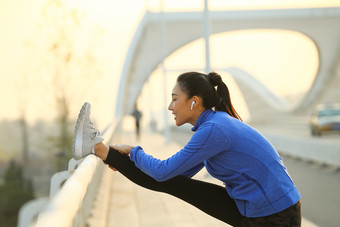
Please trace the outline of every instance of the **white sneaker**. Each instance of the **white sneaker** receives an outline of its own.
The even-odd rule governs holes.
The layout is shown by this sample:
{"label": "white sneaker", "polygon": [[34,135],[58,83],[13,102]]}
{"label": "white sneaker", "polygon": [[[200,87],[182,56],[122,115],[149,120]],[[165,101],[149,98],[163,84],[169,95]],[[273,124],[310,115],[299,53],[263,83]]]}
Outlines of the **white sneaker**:
{"label": "white sneaker", "polygon": [[90,114],[91,106],[89,102],[85,102],[82,107],[78,116],[75,128],[73,140],[72,149],[73,159],[77,160],[81,159],[90,154],[94,154],[94,146],[104,140],[104,138],[100,136],[100,132],[94,126],[90,119]]}

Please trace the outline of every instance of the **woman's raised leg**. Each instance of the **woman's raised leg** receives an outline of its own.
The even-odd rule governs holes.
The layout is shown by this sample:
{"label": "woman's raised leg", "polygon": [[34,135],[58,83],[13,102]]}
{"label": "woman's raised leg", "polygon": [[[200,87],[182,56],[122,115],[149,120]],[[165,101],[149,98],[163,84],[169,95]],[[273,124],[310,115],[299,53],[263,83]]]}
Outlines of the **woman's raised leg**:
{"label": "woman's raised leg", "polygon": [[[230,198],[224,187],[206,182],[188,178],[184,175],[180,175],[163,182],[158,182],[137,168],[128,156],[122,154],[110,147],[106,155],[105,163],[117,170],[131,181],[145,188],[152,190],[169,194],[181,199],[191,204],[206,213],[222,221],[234,226],[241,226],[242,218],[233,199]],[[105,158],[105,154],[101,157]]]}

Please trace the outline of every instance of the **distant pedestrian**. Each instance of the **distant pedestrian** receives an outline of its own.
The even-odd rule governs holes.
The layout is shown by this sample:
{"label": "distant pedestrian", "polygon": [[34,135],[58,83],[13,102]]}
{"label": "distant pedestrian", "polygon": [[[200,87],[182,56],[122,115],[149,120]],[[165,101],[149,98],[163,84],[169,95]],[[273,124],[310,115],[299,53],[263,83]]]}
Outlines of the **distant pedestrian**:
{"label": "distant pedestrian", "polygon": [[[179,198],[189,203],[210,215],[224,222],[234,226],[262,226],[297,227],[301,226],[301,213],[300,194],[276,150],[258,131],[242,121],[232,105],[228,88],[219,74],[213,72],[206,75],[198,72],[189,72],[180,75],[172,91],[172,100],[168,108],[173,114],[177,126],[189,123],[195,127],[191,128],[195,133],[186,146],[171,157],[165,160],[159,160],[145,153],[140,146],[122,145],[108,146],[102,143],[103,139],[90,121],[90,104],[85,103],[79,115],[75,132],[73,154],[75,159],[80,159],[91,153],[96,155],[112,168],[114,168],[136,184],[155,191],[164,192]],[[192,179],[192,177],[204,167],[214,177],[223,182],[223,186]]]}
{"label": "distant pedestrian", "polygon": [[135,108],[132,114],[134,116],[135,120],[135,123],[136,137],[138,141],[140,138],[140,122],[142,117],[142,113],[138,110],[137,105],[135,105]]}

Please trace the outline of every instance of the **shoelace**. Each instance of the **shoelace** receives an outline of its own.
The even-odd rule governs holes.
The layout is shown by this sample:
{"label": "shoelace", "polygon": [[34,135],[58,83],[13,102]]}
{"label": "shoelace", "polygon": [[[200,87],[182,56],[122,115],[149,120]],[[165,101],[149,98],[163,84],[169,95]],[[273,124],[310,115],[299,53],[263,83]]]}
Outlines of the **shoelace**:
{"label": "shoelace", "polygon": [[89,128],[95,131],[91,132],[91,139],[95,139],[96,137],[100,135],[100,134],[99,130],[97,130],[92,122],[89,122]]}

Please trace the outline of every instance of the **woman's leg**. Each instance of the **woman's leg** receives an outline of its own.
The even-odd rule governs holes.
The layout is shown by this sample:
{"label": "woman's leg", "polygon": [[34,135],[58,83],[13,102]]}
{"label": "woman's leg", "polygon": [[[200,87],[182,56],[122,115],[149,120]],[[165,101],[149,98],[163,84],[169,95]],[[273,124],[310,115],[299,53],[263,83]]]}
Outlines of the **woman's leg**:
{"label": "woman's leg", "polygon": [[188,178],[182,175],[173,178],[163,182],[159,182],[144,173],[134,165],[134,163],[127,156],[120,153],[112,148],[110,148],[109,152],[104,162],[117,170],[131,181],[145,188],[170,194],[191,204],[206,213],[222,221],[234,226],[241,226],[242,220],[242,215],[240,214],[234,201],[227,193],[225,188],[217,185],[201,181]]}

